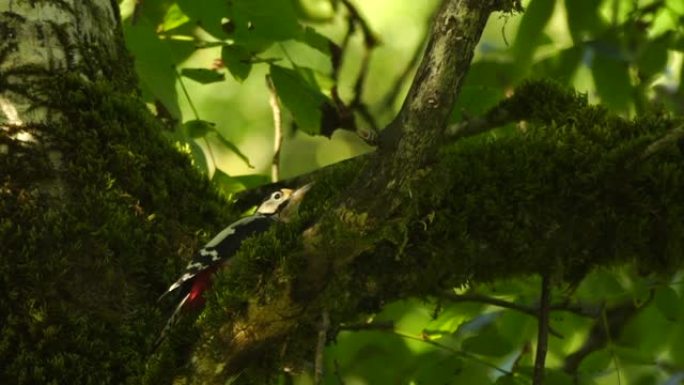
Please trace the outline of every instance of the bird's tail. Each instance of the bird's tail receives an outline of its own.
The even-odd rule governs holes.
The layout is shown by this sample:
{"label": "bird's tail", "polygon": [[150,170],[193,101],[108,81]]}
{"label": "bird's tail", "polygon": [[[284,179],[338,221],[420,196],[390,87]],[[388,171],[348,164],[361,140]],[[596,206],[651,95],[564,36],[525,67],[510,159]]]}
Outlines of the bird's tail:
{"label": "bird's tail", "polygon": [[156,341],[155,341],[152,352],[156,351],[168,332],[177,322],[181,314],[181,310],[189,298],[191,293],[187,293],[182,299],[176,307],[174,311],[169,318]]}

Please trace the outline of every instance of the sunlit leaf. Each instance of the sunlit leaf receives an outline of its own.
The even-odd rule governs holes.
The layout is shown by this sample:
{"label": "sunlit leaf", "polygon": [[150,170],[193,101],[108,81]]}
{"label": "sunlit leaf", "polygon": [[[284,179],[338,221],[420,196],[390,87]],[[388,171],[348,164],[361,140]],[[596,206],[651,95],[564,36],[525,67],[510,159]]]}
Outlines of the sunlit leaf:
{"label": "sunlit leaf", "polygon": [[202,149],[194,140],[190,140],[188,143],[190,147],[192,158],[193,165],[203,174],[208,174],[209,170],[206,157]]}
{"label": "sunlit leaf", "polygon": [[207,84],[211,83],[218,82],[225,80],[225,76],[223,73],[208,69],[204,68],[185,68],[181,70],[181,75],[185,77],[189,78],[203,84]]}
{"label": "sunlit leaf", "polygon": [[217,136],[220,141],[225,147],[229,149],[234,153],[242,160],[243,160],[248,167],[253,168],[255,167],[250,163],[250,162],[247,156],[242,152],[239,149],[236,145],[225,138],[217,132]]}
{"label": "sunlit leaf", "polygon": [[[311,135],[321,134],[324,120],[334,108],[325,95],[322,94],[315,84],[307,81],[298,71],[282,67],[275,65],[271,65],[271,74],[274,86],[283,104],[292,114],[299,129]],[[335,126],[334,122],[326,122],[326,127]]]}
{"label": "sunlit leaf", "polygon": [[191,120],[183,123],[182,128],[185,135],[190,138],[194,139],[206,137],[210,133],[215,133],[216,138],[221,142],[221,144],[233,152],[251,168],[254,168],[245,154],[241,152],[235,144],[226,139],[216,131],[215,123],[202,120]]}
{"label": "sunlit leaf", "polygon": [[161,31],[168,31],[178,27],[190,21],[189,17],[183,13],[178,4],[174,3],[168,9],[160,26]]}

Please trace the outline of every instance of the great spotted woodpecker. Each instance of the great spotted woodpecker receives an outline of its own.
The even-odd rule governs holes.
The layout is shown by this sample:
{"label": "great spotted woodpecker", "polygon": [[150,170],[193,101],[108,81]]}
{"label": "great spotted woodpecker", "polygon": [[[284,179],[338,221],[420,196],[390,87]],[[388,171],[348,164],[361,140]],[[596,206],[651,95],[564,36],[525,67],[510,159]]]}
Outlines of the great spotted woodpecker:
{"label": "great spotted woodpecker", "polygon": [[183,309],[198,308],[204,304],[203,293],[210,287],[213,274],[231,258],[239,249],[243,241],[251,236],[267,231],[274,222],[287,222],[291,219],[304,196],[312,184],[308,184],[295,190],[285,188],[275,191],[264,201],[260,204],[254,214],[242,218],[228,226],[202,247],[188,264],[183,274],[161,296],[159,300],[171,293],[178,292],[179,302],[154,345],[155,350],[164,338],[169,329],[176,323]]}

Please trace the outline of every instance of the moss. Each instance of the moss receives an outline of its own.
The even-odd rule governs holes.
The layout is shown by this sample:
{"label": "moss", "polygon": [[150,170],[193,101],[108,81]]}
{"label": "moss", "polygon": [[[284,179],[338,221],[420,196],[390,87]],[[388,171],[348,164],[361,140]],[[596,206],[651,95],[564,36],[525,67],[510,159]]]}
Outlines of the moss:
{"label": "moss", "polygon": [[[2,248],[0,262],[0,287],[6,295],[0,301],[2,332],[0,339],[0,382],[18,384],[51,383],[108,384],[139,383],[145,371],[146,354],[166,319],[155,303],[157,296],[172,279],[198,244],[197,234],[200,228],[212,233],[234,216],[208,182],[193,170],[188,159],[174,150],[168,141],[161,136],[161,129],[135,95],[119,91],[130,87],[102,82],[87,82],[76,76],[64,75],[40,84],[40,100],[50,100],[49,107],[63,114],[62,123],[36,128],[45,146],[21,147],[13,144],[7,156],[0,156],[0,166],[4,174],[0,190],[0,241]],[[44,194],[43,185],[62,186],[55,194]],[[57,168],[48,154],[56,150],[61,156]],[[181,364],[172,358],[170,366]]]}

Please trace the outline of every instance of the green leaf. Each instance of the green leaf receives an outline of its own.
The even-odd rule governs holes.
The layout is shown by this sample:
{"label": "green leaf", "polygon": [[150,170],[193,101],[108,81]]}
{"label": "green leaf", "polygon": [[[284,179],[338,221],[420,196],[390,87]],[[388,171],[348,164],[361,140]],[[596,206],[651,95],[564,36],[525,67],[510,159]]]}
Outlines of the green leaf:
{"label": "green leaf", "polygon": [[218,82],[225,80],[225,75],[217,71],[203,68],[185,68],[181,70],[181,75],[185,77],[189,78],[203,84],[207,84],[211,83]]}
{"label": "green leaf", "polygon": [[505,375],[498,377],[495,383],[495,385],[526,385],[530,382],[519,376],[514,374],[510,375]]}
{"label": "green leaf", "polygon": [[221,134],[217,132],[217,136],[223,145],[229,149],[236,154],[239,158],[245,162],[248,167],[253,168],[255,168],[254,167],[250,162],[247,156],[239,150],[237,146],[233,143],[224,138]]}
{"label": "green leaf", "polygon": [[237,179],[230,176],[221,170],[217,168],[214,173],[211,180],[212,182],[226,193],[230,194],[244,190],[247,187]]}
{"label": "green leaf", "polygon": [[221,144],[236,154],[239,158],[245,162],[248,167],[254,168],[245,154],[241,152],[236,145],[223,137],[215,128],[215,123],[202,120],[190,120],[182,124],[183,133],[189,138],[196,139],[205,137],[210,133],[215,133]]}
{"label": "green leaf", "polygon": [[564,2],[567,13],[567,23],[572,37],[576,44],[580,43],[589,34],[595,36],[603,27],[603,23],[599,14],[601,1],[593,0],[567,0]]}
{"label": "green leaf", "polygon": [[613,349],[618,358],[620,363],[640,365],[655,365],[655,360],[651,351],[645,351],[641,349],[618,346],[614,346]]}
{"label": "green leaf", "polygon": [[433,352],[424,357],[423,365],[420,365],[415,377],[415,383],[419,385],[443,384],[450,383],[454,376],[462,370],[463,362],[458,356],[452,355],[444,357],[443,355],[438,352]]}
{"label": "green leaf", "polygon": [[542,41],[543,31],[553,12],[556,2],[545,0],[532,0],[527,7],[518,30],[513,48],[513,52],[516,58],[516,62],[524,66],[530,62],[535,51]]}
{"label": "green leaf", "polygon": [[501,336],[496,328],[492,327],[488,327],[478,334],[463,341],[462,345],[463,349],[476,354],[495,357],[501,357],[511,352],[514,348],[510,341]]}
{"label": "green leaf", "polygon": [[660,36],[648,41],[639,53],[637,60],[637,65],[642,72],[647,75],[652,76],[662,72],[666,65],[668,60],[668,50],[672,42],[672,35],[669,31]]}
{"label": "green leaf", "polygon": [[183,131],[187,137],[194,139],[205,137],[209,132],[215,131],[215,123],[202,120],[189,120],[191,121],[184,122],[182,126]]}
{"label": "green leaf", "polygon": [[177,4],[188,17],[195,21],[195,23],[210,34],[216,37],[222,37],[226,35],[223,29],[223,25],[222,21],[228,14],[228,2],[224,0],[178,0]]}
{"label": "green leaf", "polygon": [[203,150],[193,139],[187,142],[189,144],[191,152],[193,165],[203,174],[207,174],[209,169],[208,168],[207,160]]}
{"label": "green leaf", "polygon": [[553,79],[567,86],[571,86],[576,72],[582,62],[585,50],[584,45],[580,44],[569,48],[558,51],[557,54],[551,56],[537,63],[533,67],[533,72]]}
{"label": "green leaf", "polygon": [[334,118],[335,109],[331,102],[321,92],[313,82],[307,80],[297,71],[275,65],[271,65],[271,76],[278,95],[284,106],[291,112],[298,127],[298,128],[311,135],[317,135],[323,133],[332,133],[331,127],[334,129],[337,123]]}
{"label": "green leaf", "polygon": [[620,111],[626,111],[632,100],[632,88],[627,62],[606,51],[597,51],[593,59],[591,68],[597,92],[603,102],[614,109]]}
{"label": "green leaf", "polygon": [[237,45],[223,45],[221,52],[221,57],[224,64],[231,74],[237,81],[241,82],[245,80],[251,71],[252,65],[250,61],[252,56],[243,46]]}
{"label": "green leaf", "polygon": [[323,35],[319,33],[314,29],[308,26],[306,26],[303,31],[297,38],[297,40],[302,42],[322,53],[329,56],[333,53],[331,52],[339,53],[341,49],[338,45]]}
{"label": "green leaf", "polygon": [[580,372],[588,374],[595,375],[604,371],[611,365],[613,357],[610,351],[606,349],[602,349],[591,353],[583,359],[578,368]]}
{"label": "green leaf", "polygon": [[160,27],[161,31],[166,32],[178,27],[187,23],[191,19],[186,15],[185,15],[178,5],[177,3],[173,3],[168,9],[164,17]]}
{"label": "green leaf", "polygon": [[237,181],[243,185],[245,189],[251,189],[260,186],[265,185],[271,182],[271,180],[269,176],[261,174],[250,174],[248,175],[234,176],[233,179]]}
{"label": "green leaf", "polygon": [[154,28],[145,18],[141,18],[134,24],[128,22],[124,24],[124,34],[127,48],[135,57],[135,68],[140,80],[144,98],[148,101],[159,100],[174,118],[178,119],[180,115],[180,109],[177,102],[177,96],[175,87],[176,81],[175,65],[171,48],[167,42],[160,40],[154,32]]}
{"label": "green leaf", "polygon": [[572,377],[568,374],[561,370],[547,369],[545,371],[545,385],[572,385],[575,383]]}
{"label": "green leaf", "polygon": [[680,300],[676,291],[669,286],[664,286],[656,289],[654,301],[657,308],[668,321],[677,321],[680,317],[681,312],[680,307]]}
{"label": "green leaf", "polygon": [[297,21],[297,17],[291,1],[255,0],[234,0],[227,3],[228,7],[227,17],[232,26],[230,36],[236,43],[244,46],[251,51],[260,52],[275,42],[296,38],[301,32],[301,27]]}

